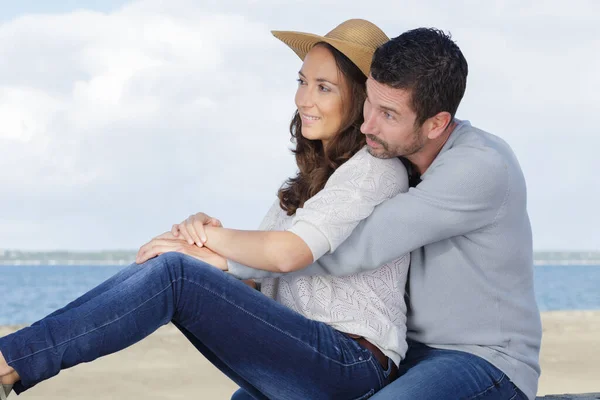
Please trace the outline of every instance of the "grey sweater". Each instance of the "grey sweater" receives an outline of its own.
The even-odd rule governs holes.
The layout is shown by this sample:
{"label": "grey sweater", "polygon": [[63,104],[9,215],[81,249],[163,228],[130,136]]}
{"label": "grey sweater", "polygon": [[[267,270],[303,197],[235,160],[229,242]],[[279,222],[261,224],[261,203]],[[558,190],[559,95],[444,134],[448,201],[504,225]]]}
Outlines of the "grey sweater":
{"label": "grey sweater", "polygon": [[[458,125],[417,186],[383,203],[374,210],[333,253],[326,254],[313,264],[296,274],[312,275],[321,274],[346,275],[374,269],[411,251],[411,262],[407,290],[408,310],[407,337],[433,347],[465,351],[484,358],[501,370],[531,399],[535,397],[540,372],[539,355],[541,340],[541,323],[533,287],[532,233],[526,207],[526,187],[524,177],[515,155],[507,144],[497,137],[473,127],[466,121],[458,121]],[[270,276],[274,274],[232,263],[229,272],[243,279]]]}

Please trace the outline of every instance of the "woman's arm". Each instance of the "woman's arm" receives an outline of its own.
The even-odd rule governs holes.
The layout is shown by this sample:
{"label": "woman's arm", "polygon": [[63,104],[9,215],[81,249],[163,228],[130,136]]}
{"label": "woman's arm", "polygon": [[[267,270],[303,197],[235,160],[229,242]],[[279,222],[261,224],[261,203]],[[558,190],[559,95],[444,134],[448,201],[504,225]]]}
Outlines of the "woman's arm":
{"label": "woman's arm", "polygon": [[203,244],[213,251],[232,261],[240,263],[253,268],[267,271],[284,273],[291,272],[304,268],[314,262],[312,251],[305,241],[295,234],[288,231],[245,231],[209,226],[205,226],[207,241]]}

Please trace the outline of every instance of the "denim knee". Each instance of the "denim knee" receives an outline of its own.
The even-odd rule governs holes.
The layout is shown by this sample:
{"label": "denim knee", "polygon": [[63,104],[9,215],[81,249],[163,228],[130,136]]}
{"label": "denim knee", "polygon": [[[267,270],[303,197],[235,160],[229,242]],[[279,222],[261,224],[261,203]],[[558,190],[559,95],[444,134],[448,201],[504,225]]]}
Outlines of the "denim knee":
{"label": "denim knee", "polygon": [[249,393],[244,390],[240,388],[232,395],[231,400],[255,400],[255,398],[249,394]]}
{"label": "denim knee", "polygon": [[167,276],[173,282],[185,277],[197,281],[203,281],[210,280],[210,274],[220,270],[213,266],[205,262],[179,252],[168,252],[162,254],[157,257],[146,262],[151,270],[157,271],[160,276]]}
{"label": "denim knee", "polygon": [[160,255],[144,263],[144,266],[149,269],[161,273],[167,273],[173,279],[182,276],[184,261],[187,256],[181,253],[175,252],[168,252]]}

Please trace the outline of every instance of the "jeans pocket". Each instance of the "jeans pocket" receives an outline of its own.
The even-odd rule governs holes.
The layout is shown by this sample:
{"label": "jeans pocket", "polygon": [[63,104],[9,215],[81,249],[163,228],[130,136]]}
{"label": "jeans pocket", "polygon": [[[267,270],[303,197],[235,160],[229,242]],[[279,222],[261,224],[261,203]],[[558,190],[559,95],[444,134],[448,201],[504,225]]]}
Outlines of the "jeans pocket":
{"label": "jeans pocket", "polygon": [[375,394],[375,389],[371,389],[365,394],[361,396],[354,399],[352,400],[362,400],[367,399],[371,397]]}

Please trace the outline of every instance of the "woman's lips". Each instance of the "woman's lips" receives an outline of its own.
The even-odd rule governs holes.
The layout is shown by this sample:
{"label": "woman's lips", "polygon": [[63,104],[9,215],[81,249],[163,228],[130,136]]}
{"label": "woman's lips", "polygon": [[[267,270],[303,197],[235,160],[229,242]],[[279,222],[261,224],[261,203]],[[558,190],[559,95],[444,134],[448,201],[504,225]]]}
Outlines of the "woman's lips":
{"label": "woman's lips", "polygon": [[300,114],[301,118],[303,124],[310,125],[315,123],[319,121],[320,119],[319,117],[309,116],[311,115]]}

